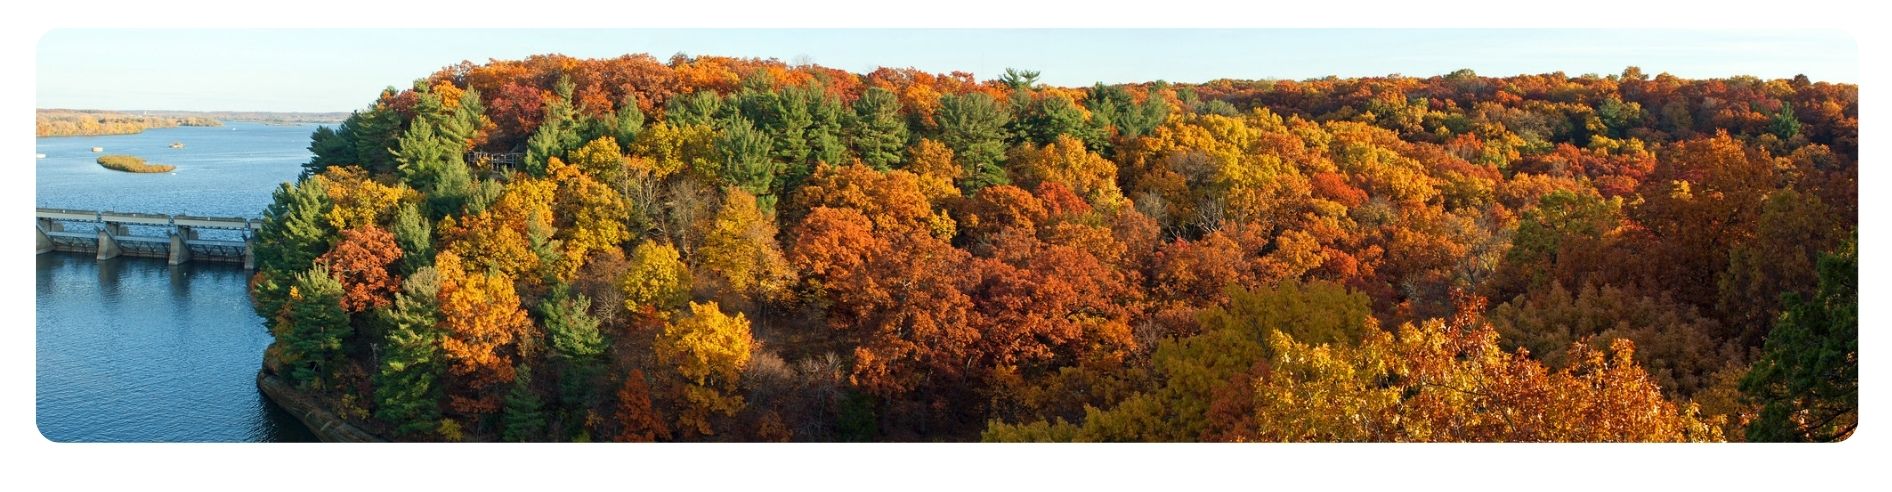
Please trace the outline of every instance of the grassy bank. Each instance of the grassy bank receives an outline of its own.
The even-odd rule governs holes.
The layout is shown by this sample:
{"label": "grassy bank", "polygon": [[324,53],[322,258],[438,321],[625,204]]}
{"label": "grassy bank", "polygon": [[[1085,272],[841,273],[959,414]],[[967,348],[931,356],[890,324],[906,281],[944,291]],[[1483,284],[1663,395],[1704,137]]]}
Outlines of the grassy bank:
{"label": "grassy bank", "polygon": [[159,173],[173,171],[176,166],[161,164],[148,164],[141,158],[129,155],[107,155],[97,158],[97,163],[106,168],[120,171],[138,173]]}

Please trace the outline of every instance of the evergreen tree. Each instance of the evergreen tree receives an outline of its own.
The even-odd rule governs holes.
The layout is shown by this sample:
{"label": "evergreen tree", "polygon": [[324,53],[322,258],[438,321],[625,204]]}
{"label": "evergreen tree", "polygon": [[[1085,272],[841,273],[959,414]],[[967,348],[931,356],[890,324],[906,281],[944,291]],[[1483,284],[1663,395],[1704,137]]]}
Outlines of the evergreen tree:
{"label": "evergreen tree", "polygon": [[624,151],[635,136],[642,131],[645,120],[645,116],[637,105],[635,95],[627,95],[613,112],[585,116],[578,134],[581,142],[593,142],[601,138],[609,137],[622,144],[617,150]]}
{"label": "evergreen tree", "polygon": [[1150,134],[1157,127],[1163,124],[1168,118],[1172,110],[1167,99],[1161,96],[1156,89],[1151,89],[1143,103],[1137,105],[1135,111],[1126,113],[1123,129],[1128,132],[1128,136],[1137,137]]}
{"label": "evergreen tree", "polygon": [[467,145],[476,137],[483,126],[485,109],[478,91],[474,89],[468,89],[459,96],[456,106],[452,110],[441,113],[437,121],[437,133],[446,140],[458,143],[461,153],[471,149]]}
{"label": "evergreen tree", "polygon": [[816,163],[832,163],[837,164],[847,159],[847,149],[843,141],[845,132],[844,123],[847,116],[846,109],[837,97],[818,87],[811,86],[803,89],[807,94],[808,110],[811,122],[804,135],[808,146],[808,154],[801,163],[805,169],[812,170]]}
{"label": "evergreen tree", "polygon": [[615,140],[626,149],[642,131],[647,118],[640,108],[636,96],[627,94],[624,99],[619,105],[615,115]]}
{"label": "evergreen tree", "polygon": [[1858,423],[1858,262],[1856,240],[1821,258],[1819,265],[1819,288],[1811,299],[1792,292],[1782,296],[1783,311],[1765,343],[1763,356],[1756,362],[1742,382],[1741,389],[1747,399],[1761,405],[1760,415],[1747,427],[1747,440],[1758,442],[1830,442],[1850,438]]}
{"label": "evergreen tree", "polygon": [[328,377],[333,367],[340,362],[342,341],[353,332],[348,314],[342,307],[343,287],[325,266],[317,265],[296,276],[288,299],[283,321],[277,328],[276,333],[290,381],[302,386],[319,385]]}
{"label": "evergreen tree", "polygon": [[311,136],[311,143],[307,148],[313,155],[310,161],[304,164],[301,178],[318,174],[329,166],[340,165],[350,165],[358,163],[353,135],[350,124],[360,118],[360,113],[356,112],[333,129],[326,125],[318,127]]}
{"label": "evergreen tree", "polygon": [[[1098,81],[1089,89],[1084,105],[1091,114],[1093,119],[1100,122],[1105,127],[1116,126],[1120,127],[1129,112],[1133,111],[1135,105],[1128,91],[1120,86],[1107,86]],[[1120,133],[1125,131],[1119,128]]]}
{"label": "evergreen tree", "polygon": [[557,284],[560,280],[558,276],[561,262],[568,261],[563,255],[562,240],[554,239],[557,229],[536,215],[526,219],[526,234],[528,249],[537,259],[537,265],[541,281],[551,284]]}
{"label": "evergreen tree", "polygon": [[741,102],[743,115],[755,123],[756,129],[769,137],[771,144],[770,152],[781,166],[774,195],[779,196],[793,192],[811,174],[816,164],[821,162],[836,163],[845,158],[846,150],[841,143],[844,109],[838,100],[815,84],[785,88],[778,93],[758,93],[746,88]]}
{"label": "evergreen tree", "polygon": [[587,409],[597,403],[594,389],[604,368],[604,353],[608,345],[599,329],[600,320],[590,314],[591,300],[584,295],[573,293],[568,286],[562,284],[555,287],[552,292],[539,306],[547,335],[551,338],[552,354],[559,367],[560,401],[568,434],[582,433],[582,426]]}
{"label": "evergreen tree", "polygon": [[460,212],[466,200],[471,179],[470,170],[465,162],[464,143],[452,136],[438,133],[435,117],[419,117],[411,129],[399,139],[396,155],[400,163],[399,170],[404,182],[425,194],[430,218],[436,219]]}
{"label": "evergreen tree", "polygon": [[1638,103],[1625,103],[1619,96],[1611,95],[1596,105],[1595,111],[1600,121],[1604,126],[1608,136],[1612,138],[1622,138],[1627,134],[1627,130],[1641,124],[1641,109]]}
{"label": "evergreen tree", "polygon": [[326,217],[331,205],[322,178],[310,178],[294,184],[282,183],[274,194],[271,204],[265,209],[252,249],[257,273],[251,284],[252,307],[273,334],[288,329],[282,316],[285,305],[290,301],[292,284],[295,276],[313,264],[315,258],[328,250],[335,233]]}
{"label": "evergreen tree", "polygon": [[431,264],[434,254],[432,242],[432,227],[430,222],[421,212],[419,207],[412,203],[403,203],[398,207],[391,229],[396,243],[403,252],[400,262],[400,271],[407,274],[413,274]]}
{"label": "evergreen tree", "polygon": [[1040,75],[1040,71],[1028,70],[1020,70],[1007,67],[1000,77],[999,81],[1015,90],[1028,90],[1034,88],[1037,84],[1037,80]]}
{"label": "evergreen tree", "polygon": [[[395,173],[397,163],[394,151],[403,132],[403,118],[400,113],[382,103],[378,103],[367,111],[358,113],[356,119],[348,125],[355,149],[354,155],[359,165],[375,174]],[[396,90],[390,87],[383,91],[383,100],[392,98]]]}
{"label": "evergreen tree", "polygon": [[746,80],[744,88],[729,98],[729,104],[735,107],[738,117],[752,123],[755,129],[769,136],[772,143],[770,152],[778,161],[794,163],[804,162],[809,152],[805,133],[812,121],[804,91],[788,88],[778,93],[771,90],[767,78],[758,76]]}
{"label": "evergreen tree", "polygon": [[939,110],[935,116],[942,142],[952,149],[966,170],[962,188],[968,191],[975,191],[991,185],[1009,183],[1000,164],[1004,157],[1006,146],[1005,129],[1011,115],[984,92],[941,96]]}
{"label": "evergreen tree", "polygon": [[673,126],[712,125],[723,111],[723,100],[716,92],[708,90],[699,90],[689,94],[671,98],[666,105],[663,120]]}
{"label": "evergreen tree", "polygon": [[398,170],[402,180],[411,187],[429,193],[435,189],[435,184],[449,164],[456,161],[464,163],[464,156],[450,139],[437,133],[431,117],[417,117],[415,124],[397,140],[397,149],[394,154],[398,163]]}
{"label": "evergreen tree", "polygon": [[1239,115],[1239,109],[1232,104],[1222,100],[1210,100],[1201,105],[1201,114],[1210,114],[1233,117]]}
{"label": "evergreen tree", "polygon": [[509,442],[524,442],[540,440],[546,425],[546,420],[539,397],[531,388],[532,377],[529,366],[520,363],[515,370],[515,378],[510,390],[504,399],[502,439]]}
{"label": "evergreen tree", "polygon": [[1085,111],[1068,98],[1055,95],[1033,99],[1031,94],[1021,92],[1013,101],[1022,107],[1017,111],[1022,117],[1014,121],[1013,131],[1022,139],[1041,146],[1053,142],[1061,135],[1068,135],[1084,142],[1089,149],[1095,151],[1102,150],[1103,138],[1102,128],[1086,117]]}
{"label": "evergreen tree", "polygon": [[[335,233],[326,217],[331,205],[323,179],[307,179],[294,184],[282,183],[274,193],[271,204],[264,211],[253,249],[256,266],[261,272],[282,273],[284,277],[307,268],[315,258],[327,250]],[[267,317],[275,314],[271,311],[258,313]]]}
{"label": "evergreen tree", "polygon": [[527,173],[535,177],[545,177],[548,159],[555,156],[562,157],[569,151],[577,147],[581,141],[571,104],[567,97],[547,104],[544,110],[544,118],[528,141],[524,164]]}
{"label": "evergreen tree", "polygon": [[591,300],[586,296],[572,292],[568,286],[560,285],[542,302],[540,308],[547,333],[551,338],[555,357],[565,361],[572,366],[595,365],[603,361],[599,359],[606,347],[606,343],[599,328],[600,320],[590,314]]}
{"label": "evergreen tree", "polygon": [[1085,104],[1086,108],[1091,112],[1094,125],[1106,133],[1111,126],[1116,128],[1118,136],[1124,139],[1132,139],[1147,135],[1166,120],[1172,109],[1156,88],[1151,88],[1142,103],[1136,103],[1129,92],[1121,86],[1105,86],[1100,83],[1093,86]]}
{"label": "evergreen tree", "polygon": [[774,185],[782,166],[772,155],[773,139],[762,131],[756,129],[745,119],[738,119],[733,123],[726,125],[716,138],[715,145],[720,168],[718,174],[727,185],[737,186],[769,203],[773,203]]}
{"label": "evergreen tree", "polygon": [[863,162],[880,170],[890,169],[903,160],[909,137],[908,127],[901,113],[901,106],[896,95],[884,88],[873,87],[866,90],[854,103],[853,123],[849,137],[850,145]]}
{"label": "evergreen tree", "polygon": [[471,173],[470,168],[462,160],[449,162],[442,169],[433,188],[425,195],[429,218],[436,219],[458,213],[475,214],[484,207],[474,208],[475,196],[480,190]]}
{"label": "evergreen tree", "polygon": [[1780,110],[1771,116],[1769,123],[1769,132],[1786,141],[1800,134],[1801,124],[1795,114],[1790,102],[1783,101]]}
{"label": "evergreen tree", "polygon": [[[461,211],[468,216],[481,213],[498,200],[505,189],[504,185],[495,179],[474,179],[469,177],[462,180],[450,180],[441,186],[442,190],[449,189],[448,184],[459,186],[464,190],[458,197],[462,206]],[[450,178],[457,175],[449,174]]]}
{"label": "evergreen tree", "polygon": [[[438,290],[437,274],[430,265],[417,269],[404,281],[391,309],[380,312],[387,329],[383,342],[381,364],[375,383],[376,417],[394,426],[396,432],[402,434],[420,434],[434,429],[441,415],[440,402],[443,395],[439,383],[443,368],[440,361],[437,296]],[[403,210],[414,210],[410,205]]]}

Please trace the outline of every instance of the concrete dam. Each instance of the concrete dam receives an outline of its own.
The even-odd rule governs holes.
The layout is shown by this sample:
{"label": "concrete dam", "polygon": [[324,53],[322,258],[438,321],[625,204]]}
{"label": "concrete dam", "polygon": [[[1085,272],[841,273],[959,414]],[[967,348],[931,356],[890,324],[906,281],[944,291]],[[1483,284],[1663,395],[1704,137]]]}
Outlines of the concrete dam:
{"label": "concrete dam", "polygon": [[253,245],[256,230],[262,225],[259,219],[239,217],[210,217],[46,208],[37,208],[36,213],[37,253],[60,252],[90,254],[101,260],[124,256],[166,258],[172,266],[197,261],[240,263],[246,268],[254,268]]}

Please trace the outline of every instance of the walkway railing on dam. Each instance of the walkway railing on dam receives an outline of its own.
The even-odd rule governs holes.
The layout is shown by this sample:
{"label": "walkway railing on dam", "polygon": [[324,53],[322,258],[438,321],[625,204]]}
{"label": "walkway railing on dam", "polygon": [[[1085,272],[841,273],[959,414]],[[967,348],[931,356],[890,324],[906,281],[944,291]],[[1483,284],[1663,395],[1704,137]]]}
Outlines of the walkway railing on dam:
{"label": "walkway railing on dam", "polygon": [[[241,217],[209,217],[45,208],[37,208],[36,213],[37,253],[58,251],[94,254],[100,260],[126,256],[167,258],[170,264],[176,265],[194,261],[211,261],[241,263],[246,268],[254,268],[253,243],[255,232],[261,225],[261,220]],[[201,232],[221,231],[225,239],[203,238]]]}

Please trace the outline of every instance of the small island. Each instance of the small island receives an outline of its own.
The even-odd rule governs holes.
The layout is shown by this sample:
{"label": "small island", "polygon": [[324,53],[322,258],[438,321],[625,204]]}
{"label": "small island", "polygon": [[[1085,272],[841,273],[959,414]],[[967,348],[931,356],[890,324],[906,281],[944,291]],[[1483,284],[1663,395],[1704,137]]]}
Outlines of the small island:
{"label": "small island", "polygon": [[173,171],[176,166],[163,164],[148,164],[140,157],[128,155],[105,155],[96,159],[97,163],[106,168],[124,172],[141,173],[160,173]]}

